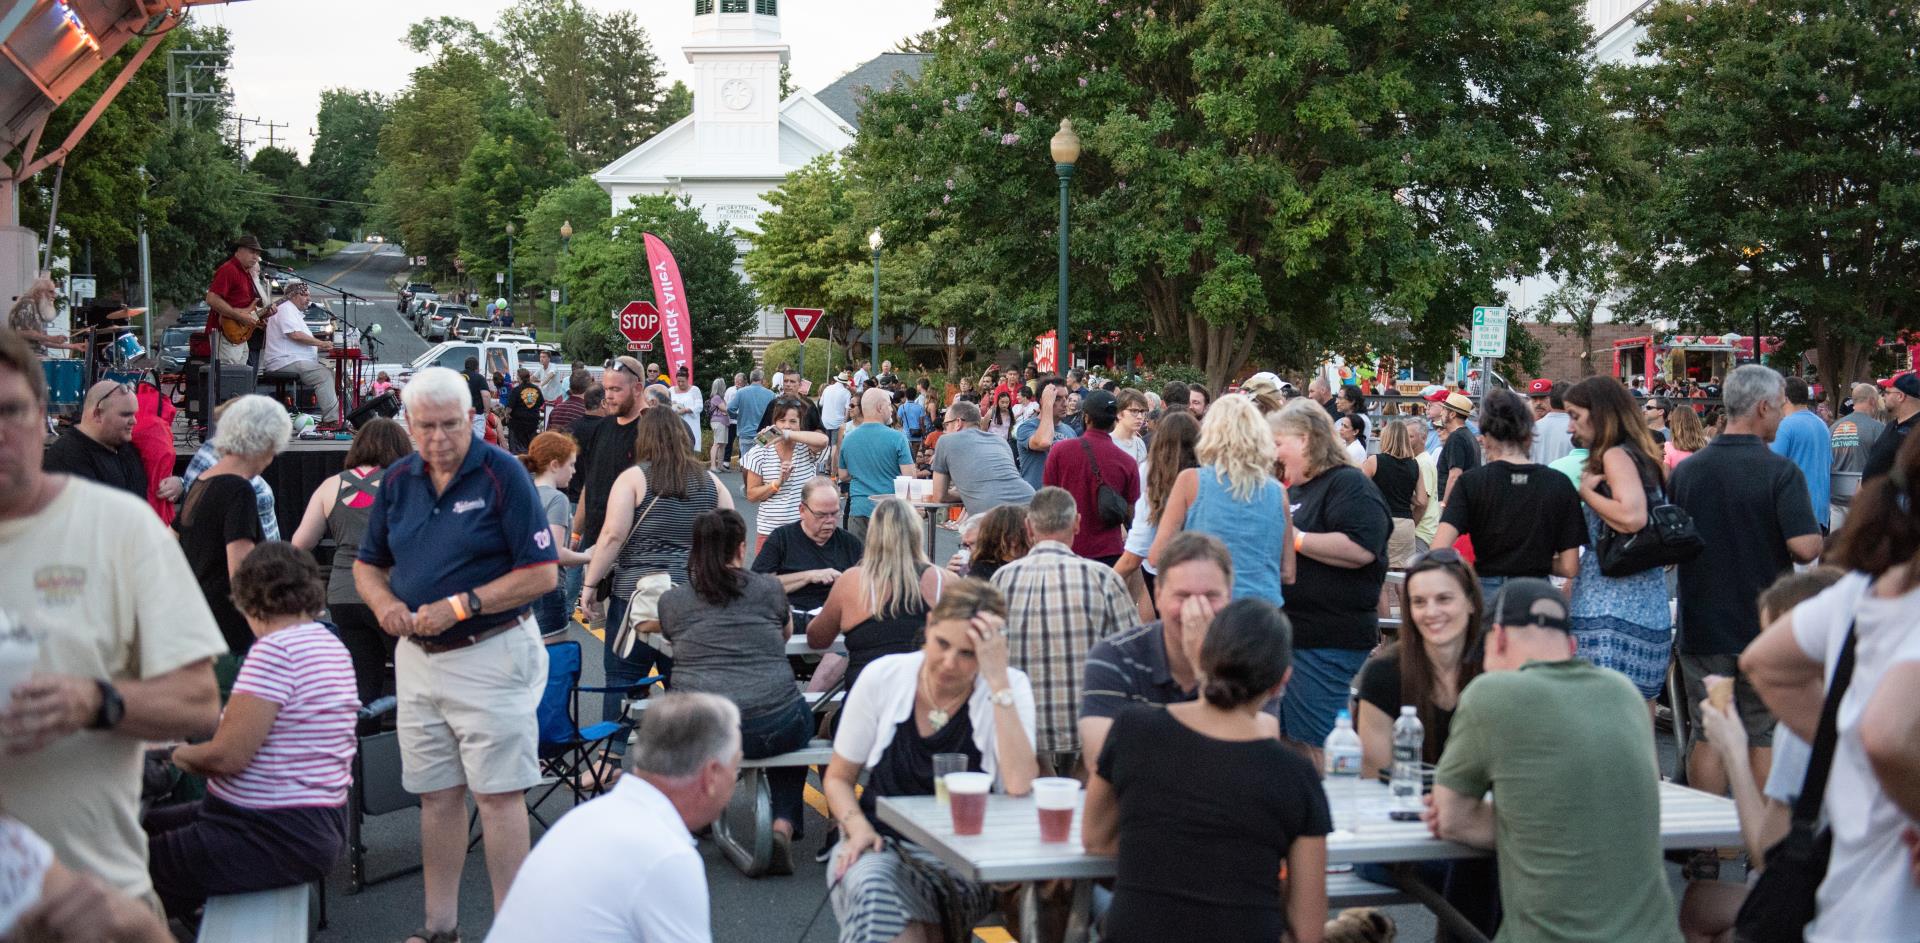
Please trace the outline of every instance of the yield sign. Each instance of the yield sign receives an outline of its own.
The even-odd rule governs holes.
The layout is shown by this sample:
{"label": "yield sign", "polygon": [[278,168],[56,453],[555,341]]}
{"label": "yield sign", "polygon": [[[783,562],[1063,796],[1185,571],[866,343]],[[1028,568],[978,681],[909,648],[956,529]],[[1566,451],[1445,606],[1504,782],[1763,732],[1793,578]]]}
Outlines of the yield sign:
{"label": "yield sign", "polygon": [[820,309],[788,307],[784,309],[787,320],[797,337],[804,343],[823,317],[824,311]]}
{"label": "yield sign", "polygon": [[651,302],[641,301],[633,301],[626,305],[619,313],[617,318],[619,331],[631,343],[644,343],[649,345],[659,335],[661,328],[661,320],[655,307]]}

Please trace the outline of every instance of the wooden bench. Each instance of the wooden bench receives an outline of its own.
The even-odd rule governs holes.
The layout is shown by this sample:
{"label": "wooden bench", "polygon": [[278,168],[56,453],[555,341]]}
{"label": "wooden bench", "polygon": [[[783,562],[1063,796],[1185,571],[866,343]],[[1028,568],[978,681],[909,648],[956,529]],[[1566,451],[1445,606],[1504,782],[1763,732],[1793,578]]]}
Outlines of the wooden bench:
{"label": "wooden bench", "polygon": [[773,845],[772,813],[769,783],[763,771],[772,768],[825,766],[833,755],[831,741],[815,739],[802,749],[766,758],[744,760],[741,764],[740,778],[728,807],[712,825],[712,836],[724,854],[748,877],[757,877],[765,874],[771,864]]}
{"label": "wooden bench", "polygon": [[[303,943],[311,938],[310,907],[310,885],[299,885],[272,890],[212,897],[208,899],[196,939],[201,943]],[[323,915],[320,927],[326,927]]]}

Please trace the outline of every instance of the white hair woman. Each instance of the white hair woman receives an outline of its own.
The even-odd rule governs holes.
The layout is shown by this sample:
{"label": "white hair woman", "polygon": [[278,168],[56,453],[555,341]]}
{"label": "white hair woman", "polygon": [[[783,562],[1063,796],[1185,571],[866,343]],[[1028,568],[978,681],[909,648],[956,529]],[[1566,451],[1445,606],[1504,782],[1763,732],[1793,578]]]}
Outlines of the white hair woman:
{"label": "white hair woman", "polygon": [[[267,468],[291,438],[292,424],[284,405],[264,395],[246,395],[235,400],[221,413],[211,442],[218,456],[213,465],[196,478],[173,525],[184,553],[235,659],[245,654],[254,640],[252,629],[232,601],[232,575],[255,546],[267,539],[258,515],[251,480]],[[231,672],[220,674],[230,684]]]}
{"label": "white hair woman", "polygon": [[1294,400],[1267,417],[1288,481],[1297,576],[1288,593],[1286,611],[1295,631],[1296,669],[1282,708],[1282,735],[1316,751],[1333,728],[1336,713],[1346,706],[1351,682],[1379,640],[1377,604],[1385,579],[1391,520],[1382,494],[1346,454],[1323,407],[1309,399]]}
{"label": "white hair woman", "polygon": [[1231,396],[1220,399],[1205,414],[1194,453],[1201,467],[1181,471],[1166,498],[1149,557],[1155,567],[1169,540],[1186,529],[1214,535],[1228,547],[1234,566],[1233,598],[1263,598],[1277,606],[1284,605],[1282,584],[1290,582],[1294,564],[1286,488],[1272,475],[1276,448],[1273,434],[1255,404],[1247,397]]}

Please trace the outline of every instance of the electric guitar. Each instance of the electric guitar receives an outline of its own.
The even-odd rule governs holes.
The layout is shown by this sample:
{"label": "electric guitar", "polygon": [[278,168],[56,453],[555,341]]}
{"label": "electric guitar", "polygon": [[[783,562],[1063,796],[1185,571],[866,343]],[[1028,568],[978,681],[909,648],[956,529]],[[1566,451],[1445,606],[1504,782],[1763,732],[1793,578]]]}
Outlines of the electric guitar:
{"label": "electric guitar", "polygon": [[252,281],[255,292],[255,304],[248,310],[257,320],[251,324],[219,315],[219,328],[222,335],[228,343],[238,346],[246,344],[254,333],[260,328],[270,309],[266,301],[267,295],[265,288],[258,276],[254,274]]}

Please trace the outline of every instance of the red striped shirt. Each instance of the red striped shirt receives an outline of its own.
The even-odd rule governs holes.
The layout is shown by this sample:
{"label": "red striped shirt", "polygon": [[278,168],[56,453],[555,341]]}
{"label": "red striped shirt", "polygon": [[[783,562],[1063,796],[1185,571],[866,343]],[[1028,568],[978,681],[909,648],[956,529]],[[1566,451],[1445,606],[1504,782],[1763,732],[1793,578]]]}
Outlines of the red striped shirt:
{"label": "red striped shirt", "polygon": [[272,728],[248,767],[237,775],[209,779],[208,792],[242,807],[261,809],[338,806],[345,803],[350,777],[350,764],[355,751],[355,724],[359,702],[350,658],[345,648],[329,630],[315,622],[276,631],[256,641],[243,662],[232,691],[257,697],[280,706]]}

